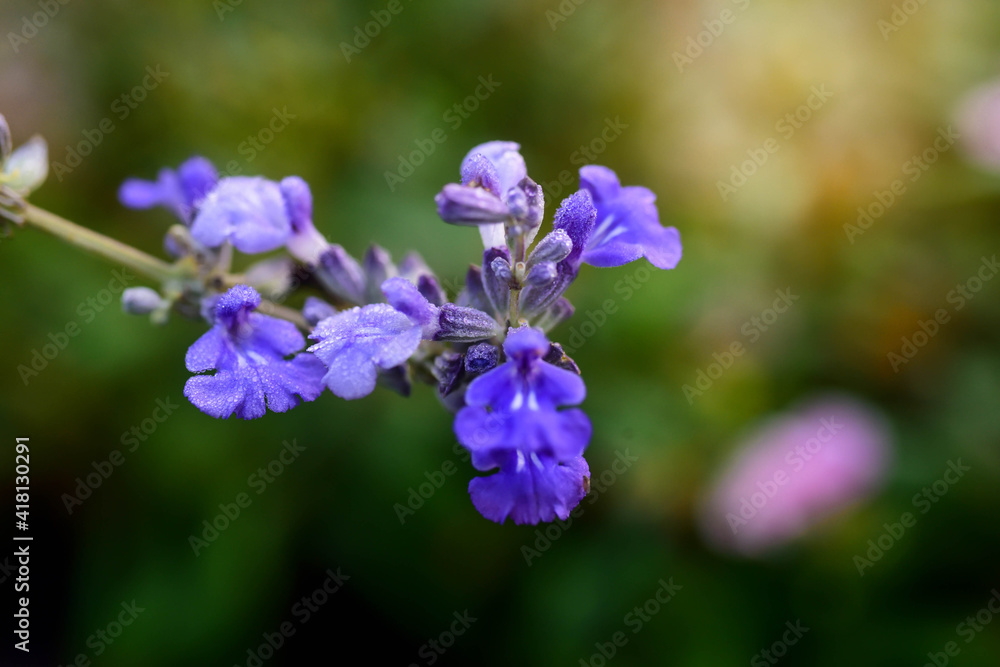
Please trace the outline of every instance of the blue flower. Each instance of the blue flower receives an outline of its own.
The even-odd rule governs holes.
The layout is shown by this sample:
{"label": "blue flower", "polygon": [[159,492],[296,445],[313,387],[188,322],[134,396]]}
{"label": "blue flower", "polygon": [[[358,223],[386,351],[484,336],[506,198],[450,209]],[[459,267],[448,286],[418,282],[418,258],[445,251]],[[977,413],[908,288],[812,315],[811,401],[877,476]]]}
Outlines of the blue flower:
{"label": "blue flower", "polygon": [[446,222],[463,225],[478,225],[486,249],[505,245],[505,221],[518,222],[531,236],[540,224],[544,207],[544,198],[540,187],[528,177],[524,160],[519,151],[519,145],[513,142],[493,141],[474,147],[467,155],[461,164],[461,184],[448,184],[435,198],[440,217]]}
{"label": "blue flower", "polygon": [[304,180],[297,176],[283,178],[279,185],[284,200],[292,232],[286,243],[289,253],[298,260],[314,268],[319,264],[321,255],[331,246],[314,226],[312,218],[313,210],[313,201],[310,188]]}
{"label": "blue flower", "polygon": [[191,234],[197,241],[210,248],[215,248],[228,241],[238,250],[248,254],[266,252],[283,246],[293,233],[288,207],[282,189],[279,184],[261,177],[238,177],[223,178],[203,202],[191,228]]}
{"label": "blue flower", "polygon": [[388,370],[405,363],[417,349],[422,339],[433,337],[438,328],[438,308],[426,300],[412,283],[402,278],[396,277],[383,282],[382,290],[390,304],[373,304],[347,310],[319,322],[310,337],[318,342],[309,348],[328,368],[323,381],[335,395],[348,400],[366,396],[374,390],[379,369]]}
{"label": "blue flower", "polygon": [[208,194],[218,184],[218,175],[215,168],[209,160],[196,156],[185,161],[177,170],[166,168],[161,170],[156,181],[149,181],[135,178],[126,180],[119,189],[119,200],[126,208],[143,209],[162,206],[168,209],[184,224],[190,226],[201,203]]}
{"label": "blue flower", "polygon": [[585,386],[579,375],[542,360],[551,348],[544,334],[534,328],[511,329],[504,344],[506,362],[472,381],[465,395],[466,406],[457,414],[454,429],[460,443],[470,451],[473,466],[482,472],[499,467],[498,474],[473,479],[468,488],[476,509],[488,519],[502,523],[510,516],[518,524],[565,519],[588,491],[589,469],[582,455],[590,439],[591,427],[587,416],[580,409],[558,410],[560,406],[580,404],[585,396]]}
{"label": "blue flower", "polygon": [[188,350],[185,361],[188,370],[195,373],[215,371],[214,375],[200,375],[190,378],[185,385],[184,394],[197,408],[214,417],[224,419],[235,413],[240,419],[253,419],[263,416],[268,408],[274,412],[284,412],[304,401],[314,401],[323,390],[322,377],[325,369],[321,361],[311,354],[297,354],[305,345],[304,337],[292,323],[253,312],[260,305],[260,295],[250,286],[236,285],[215,302],[213,328],[196,341]]}
{"label": "blue flower", "polygon": [[679,233],[675,228],[661,226],[655,202],[656,195],[645,187],[634,186],[622,187],[615,172],[603,166],[590,165],[580,168],[581,187],[590,192],[597,211],[597,219],[582,254],[582,261],[593,266],[602,267],[620,266],[644,256],[659,269],[673,269],[681,259],[682,251]]}

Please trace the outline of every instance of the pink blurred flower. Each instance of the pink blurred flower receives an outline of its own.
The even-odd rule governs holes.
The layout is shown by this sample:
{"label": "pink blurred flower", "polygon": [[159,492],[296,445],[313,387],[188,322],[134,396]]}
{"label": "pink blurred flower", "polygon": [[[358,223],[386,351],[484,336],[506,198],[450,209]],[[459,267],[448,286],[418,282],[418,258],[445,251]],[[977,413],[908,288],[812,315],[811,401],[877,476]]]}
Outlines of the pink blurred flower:
{"label": "pink blurred flower", "polygon": [[881,416],[864,404],[845,396],[827,396],[809,402],[760,424],[738,448],[730,463],[710,489],[701,507],[700,524],[706,539],[719,549],[749,555],[759,554],[801,536],[822,520],[866,499],[876,491],[885,476],[891,456],[889,432]]}
{"label": "pink blurred flower", "polygon": [[995,81],[970,91],[959,105],[956,120],[966,151],[975,162],[990,169],[1000,170],[1000,81]]}

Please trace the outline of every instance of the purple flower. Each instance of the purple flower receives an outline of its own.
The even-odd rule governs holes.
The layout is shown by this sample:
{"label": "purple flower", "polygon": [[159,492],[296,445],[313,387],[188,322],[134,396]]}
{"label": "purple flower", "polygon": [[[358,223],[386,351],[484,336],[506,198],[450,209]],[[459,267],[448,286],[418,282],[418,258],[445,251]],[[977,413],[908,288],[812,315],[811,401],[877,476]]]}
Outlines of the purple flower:
{"label": "purple flower", "polygon": [[448,184],[435,198],[440,217],[448,223],[478,226],[486,249],[505,245],[504,222],[510,219],[518,220],[528,230],[535,230],[540,223],[544,204],[541,188],[527,177],[526,167],[516,142],[493,141],[474,147],[467,155],[461,164],[461,184]]}
{"label": "purple flower", "polygon": [[701,512],[701,524],[706,538],[722,549],[748,555],[755,555],[781,545],[805,533],[826,518],[864,500],[876,490],[886,473],[890,457],[889,434],[881,418],[865,405],[846,397],[828,397],[814,401],[762,424],[750,435],[708,493]]}
{"label": "purple flower", "polygon": [[240,419],[253,419],[264,415],[267,408],[274,412],[284,412],[304,401],[314,401],[322,391],[323,363],[311,354],[298,354],[305,345],[304,337],[292,323],[253,312],[260,304],[260,295],[250,286],[236,285],[215,302],[213,328],[196,341],[188,350],[185,361],[189,371],[197,373],[215,371],[214,375],[200,375],[190,378],[185,385],[184,394],[197,408],[214,417],[224,419],[235,413]]}
{"label": "purple flower", "polygon": [[148,181],[134,178],[126,180],[119,189],[119,200],[126,207],[137,209],[145,209],[160,206],[167,208],[186,225],[190,226],[201,203],[208,194],[218,184],[218,175],[212,163],[203,157],[194,156],[186,161],[176,170],[166,168],[161,170],[156,181]]}
{"label": "purple flower", "polygon": [[602,267],[620,266],[645,256],[656,268],[673,269],[679,261],[682,253],[679,233],[675,228],[661,226],[655,202],[656,196],[648,188],[636,186],[622,187],[616,174],[606,167],[590,165],[580,168],[581,187],[590,192],[597,211],[596,224],[586,243],[582,256],[582,261],[593,266]]}
{"label": "purple flower", "polygon": [[319,264],[321,255],[331,246],[314,226],[312,218],[313,202],[310,187],[301,177],[291,176],[283,179],[279,185],[286,204],[286,209],[292,232],[286,243],[289,253],[301,262],[314,267]]}
{"label": "purple flower", "polygon": [[223,178],[203,202],[191,228],[192,237],[209,248],[217,247],[228,241],[239,251],[250,254],[270,251],[280,247],[286,243],[293,231],[288,209],[282,189],[279,184],[261,177],[237,177]]}
{"label": "purple flower", "polygon": [[422,339],[433,337],[438,327],[438,309],[424,298],[413,284],[402,278],[395,277],[384,282],[382,290],[390,304],[373,304],[347,310],[319,322],[310,338],[319,342],[308,348],[328,367],[323,381],[335,395],[350,400],[366,396],[374,390],[379,369],[388,370],[405,363],[417,349]]}
{"label": "purple flower", "polygon": [[585,396],[585,386],[579,375],[542,361],[550,349],[550,343],[539,330],[524,327],[510,330],[503,348],[508,361],[472,381],[465,395],[466,406],[457,415],[454,427],[459,442],[471,452],[473,466],[482,472],[499,467],[497,474],[473,479],[468,488],[476,509],[488,519],[502,523],[510,516],[518,524],[565,519],[587,492],[590,470],[582,456],[591,436],[590,422],[580,409],[558,411],[559,406],[579,404]]}

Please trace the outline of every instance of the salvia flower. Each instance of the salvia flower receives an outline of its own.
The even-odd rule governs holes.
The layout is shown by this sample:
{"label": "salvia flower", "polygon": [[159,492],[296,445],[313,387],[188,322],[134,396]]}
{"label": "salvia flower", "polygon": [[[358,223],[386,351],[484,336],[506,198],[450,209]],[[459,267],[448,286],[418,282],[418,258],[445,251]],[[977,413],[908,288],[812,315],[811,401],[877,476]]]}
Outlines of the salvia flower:
{"label": "salvia flower", "polygon": [[260,296],[252,287],[237,285],[229,290],[214,303],[214,326],[190,347],[185,359],[188,370],[195,373],[215,372],[211,375],[198,375],[189,379],[183,393],[197,408],[214,417],[226,419],[233,414],[242,419],[253,419],[264,415],[266,410],[284,412],[304,401],[314,401],[322,391],[324,367],[320,360],[309,354],[298,354],[305,345],[304,337],[292,323],[254,312],[261,302]]}
{"label": "salvia flower", "polygon": [[330,245],[314,226],[312,217],[313,209],[313,201],[311,191],[307,183],[299,176],[290,176],[282,180],[279,185],[284,200],[289,221],[292,230],[286,244],[289,253],[298,260],[308,265],[315,266],[319,263],[322,253],[328,249]]}
{"label": "salvia flower", "polygon": [[720,549],[747,555],[757,555],[782,545],[812,530],[823,520],[865,500],[878,488],[886,473],[890,457],[890,436],[882,418],[867,406],[851,398],[835,396],[815,400],[759,425],[739,447],[730,463],[712,486],[703,504],[701,523],[706,538]]}
{"label": "salvia flower", "polygon": [[527,176],[525,162],[519,152],[520,146],[515,142],[493,141],[475,147],[467,154],[461,166],[461,184],[448,184],[435,199],[440,217],[447,223],[478,226],[486,249],[505,245],[505,224],[521,225],[529,243],[541,221],[545,203],[541,188]]}
{"label": "salvia flower", "polygon": [[421,295],[415,286],[401,278],[391,278],[384,283],[383,290],[390,303],[372,304],[347,310],[319,322],[310,337],[318,342],[308,349],[328,367],[322,380],[336,396],[346,399],[358,399],[374,391],[379,369],[388,370],[405,363],[416,350],[423,339],[433,337],[438,328],[438,309]]}
{"label": "salvia flower", "polygon": [[551,346],[541,331],[525,327],[510,331],[504,344],[506,362],[472,381],[465,394],[466,406],[456,416],[455,431],[460,443],[470,451],[474,468],[484,471],[500,468],[494,475],[473,479],[468,488],[474,504],[486,518],[501,523],[509,516],[518,524],[565,519],[588,491],[589,469],[582,456],[591,436],[590,422],[580,409],[558,410],[560,406],[580,404],[585,396],[585,386],[579,375],[543,361]]}
{"label": "salvia flower", "polygon": [[197,241],[210,248],[217,247],[228,241],[239,251],[249,254],[271,251],[284,245],[293,232],[284,193],[278,183],[259,177],[236,176],[222,179],[203,201],[191,227],[191,234]]}
{"label": "salvia flower", "polygon": [[126,180],[119,189],[119,200],[124,206],[135,209],[145,209],[161,206],[172,212],[183,224],[190,226],[201,203],[218,182],[218,174],[211,162],[202,157],[194,156],[180,165],[177,170],[165,168],[160,171],[155,182],[134,178]]}
{"label": "salvia flower", "polygon": [[622,187],[616,174],[606,167],[592,165],[580,168],[581,186],[591,194],[597,213],[596,225],[588,238],[582,254],[582,261],[593,266],[602,267],[619,266],[643,257],[659,269],[674,269],[678,263],[682,253],[679,233],[674,227],[663,227],[660,223],[655,201],[656,197],[648,188],[636,186]]}

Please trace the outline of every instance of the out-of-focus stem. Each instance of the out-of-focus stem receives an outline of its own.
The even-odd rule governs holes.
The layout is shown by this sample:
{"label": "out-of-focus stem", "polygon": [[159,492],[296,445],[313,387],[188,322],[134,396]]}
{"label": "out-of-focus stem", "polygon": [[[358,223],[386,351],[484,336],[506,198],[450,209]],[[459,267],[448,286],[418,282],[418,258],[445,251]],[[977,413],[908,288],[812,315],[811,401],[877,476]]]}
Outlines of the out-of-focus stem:
{"label": "out-of-focus stem", "polygon": [[91,253],[115,263],[121,264],[161,283],[183,275],[179,267],[152,256],[133,247],[65,219],[53,213],[30,204],[26,204],[23,210],[24,224],[36,227]]}

